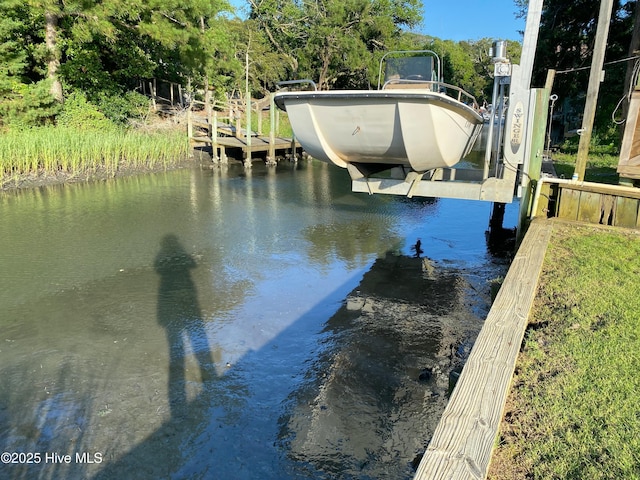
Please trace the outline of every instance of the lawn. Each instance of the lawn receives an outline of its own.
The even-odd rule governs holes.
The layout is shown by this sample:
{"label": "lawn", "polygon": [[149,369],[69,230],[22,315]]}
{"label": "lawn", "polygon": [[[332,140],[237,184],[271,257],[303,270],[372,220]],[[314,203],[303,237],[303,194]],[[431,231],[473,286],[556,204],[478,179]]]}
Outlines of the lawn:
{"label": "lawn", "polygon": [[504,417],[488,475],[489,479],[640,479],[640,294],[640,234],[614,229],[557,223],[546,254],[538,292],[530,318],[530,323],[516,366],[511,392],[506,404]]}
{"label": "lawn", "polygon": [[[617,167],[619,160],[619,151],[611,145],[599,146],[594,144],[590,148],[586,164],[584,181],[611,184],[619,184],[619,176],[617,172]],[[577,155],[578,146],[576,142],[566,142],[562,149],[553,153],[552,158],[558,177],[563,178],[571,179],[574,172]]]}

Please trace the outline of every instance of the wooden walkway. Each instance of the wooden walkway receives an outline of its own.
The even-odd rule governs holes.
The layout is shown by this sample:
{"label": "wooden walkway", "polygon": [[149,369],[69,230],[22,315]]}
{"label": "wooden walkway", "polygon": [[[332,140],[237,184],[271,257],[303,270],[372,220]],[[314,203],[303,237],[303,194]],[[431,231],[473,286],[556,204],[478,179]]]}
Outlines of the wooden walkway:
{"label": "wooden walkway", "polygon": [[538,279],[551,233],[553,221],[537,219],[532,222],[518,251],[476,341],[446,408],[420,464],[414,479],[419,480],[485,479],[497,433],[502,419],[504,404],[510,389],[513,372],[537,289]]}
{"label": "wooden walkway", "polygon": [[[219,148],[232,149],[240,149],[246,154],[247,151],[256,152],[268,152],[272,144],[269,136],[260,136],[256,134],[251,136],[251,146],[247,145],[246,137],[237,137],[224,135],[225,131],[219,128],[219,132],[223,135],[218,135],[215,139],[205,135],[197,135],[191,138],[193,142],[215,145]],[[287,151],[293,148],[300,148],[300,145],[297,141],[293,146],[291,138],[274,137],[273,149],[277,152]]]}

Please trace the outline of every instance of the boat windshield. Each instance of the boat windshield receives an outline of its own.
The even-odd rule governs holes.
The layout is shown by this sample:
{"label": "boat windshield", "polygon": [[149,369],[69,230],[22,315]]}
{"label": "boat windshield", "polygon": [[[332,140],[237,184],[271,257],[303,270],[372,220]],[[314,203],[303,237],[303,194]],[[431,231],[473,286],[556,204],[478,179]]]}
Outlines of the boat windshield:
{"label": "boat windshield", "polygon": [[385,65],[385,83],[390,80],[398,79],[402,80],[433,81],[437,81],[438,79],[434,70],[434,57],[421,56],[422,57],[388,58]]}
{"label": "boat windshield", "polygon": [[[385,54],[380,61],[380,65],[378,83],[378,90],[383,85],[390,83],[408,83],[431,82],[437,82],[441,81],[440,74],[440,60],[435,52],[428,50],[418,50],[416,51],[392,51]],[[383,73],[383,65],[384,67],[384,81],[382,81]]]}

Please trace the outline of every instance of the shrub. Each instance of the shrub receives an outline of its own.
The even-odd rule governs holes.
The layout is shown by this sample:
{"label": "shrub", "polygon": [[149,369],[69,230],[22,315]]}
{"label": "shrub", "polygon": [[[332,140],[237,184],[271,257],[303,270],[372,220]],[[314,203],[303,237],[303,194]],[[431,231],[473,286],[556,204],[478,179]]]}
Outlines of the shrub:
{"label": "shrub", "polygon": [[56,115],[60,110],[61,106],[50,93],[50,89],[51,83],[47,79],[39,82],[31,84],[27,84],[17,83],[13,91],[9,97],[0,102],[0,124],[19,129],[52,124]]}
{"label": "shrub", "polygon": [[62,111],[57,118],[57,125],[65,127],[70,127],[81,130],[92,130],[96,129],[105,130],[114,129],[115,124],[106,117],[104,113],[100,112],[97,107],[88,101],[84,93],[77,91],[69,95],[64,104]]}
{"label": "shrub", "polygon": [[126,125],[129,120],[137,120],[144,119],[149,112],[149,99],[140,93],[131,91],[123,95],[118,95],[103,93],[99,95],[96,102],[99,110],[108,118],[117,124]]}

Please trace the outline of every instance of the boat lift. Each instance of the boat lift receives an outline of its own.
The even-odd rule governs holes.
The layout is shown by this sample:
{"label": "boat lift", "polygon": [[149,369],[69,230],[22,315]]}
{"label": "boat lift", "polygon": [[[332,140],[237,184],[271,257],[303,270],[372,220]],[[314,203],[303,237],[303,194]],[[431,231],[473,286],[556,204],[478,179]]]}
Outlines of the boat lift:
{"label": "boat lift", "polygon": [[400,167],[394,167],[388,177],[364,176],[355,166],[349,165],[353,191],[374,194],[386,194],[466,199],[505,203],[511,203],[515,197],[521,196],[522,180],[527,178],[521,173],[526,170],[528,156],[524,154],[531,140],[528,134],[535,117],[535,108],[531,108],[530,102],[521,98],[530,95],[530,89],[518,89],[512,82],[518,77],[519,66],[503,62],[495,63],[494,106],[496,97],[505,99],[505,90],[511,86],[508,107],[501,101],[499,107],[492,110],[488,123],[483,127],[488,129],[484,164],[482,169],[472,168],[440,168],[424,173],[419,173]]}
{"label": "boat lift", "polygon": [[[352,181],[352,191],[373,194],[450,198],[486,201],[501,204],[513,203],[514,198],[521,198],[521,220],[527,217],[531,186],[540,176],[548,111],[549,89],[531,89],[530,85],[542,6],[542,0],[530,0],[520,65],[512,64],[506,57],[506,42],[495,42],[493,50],[494,76],[493,107],[488,123],[483,128],[489,128],[483,168],[440,168],[424,173],[419,173],[397,166],[384,176],[366,176],[353,165],[348,166]],[[508,96],[507,106],[502,100]]]}

